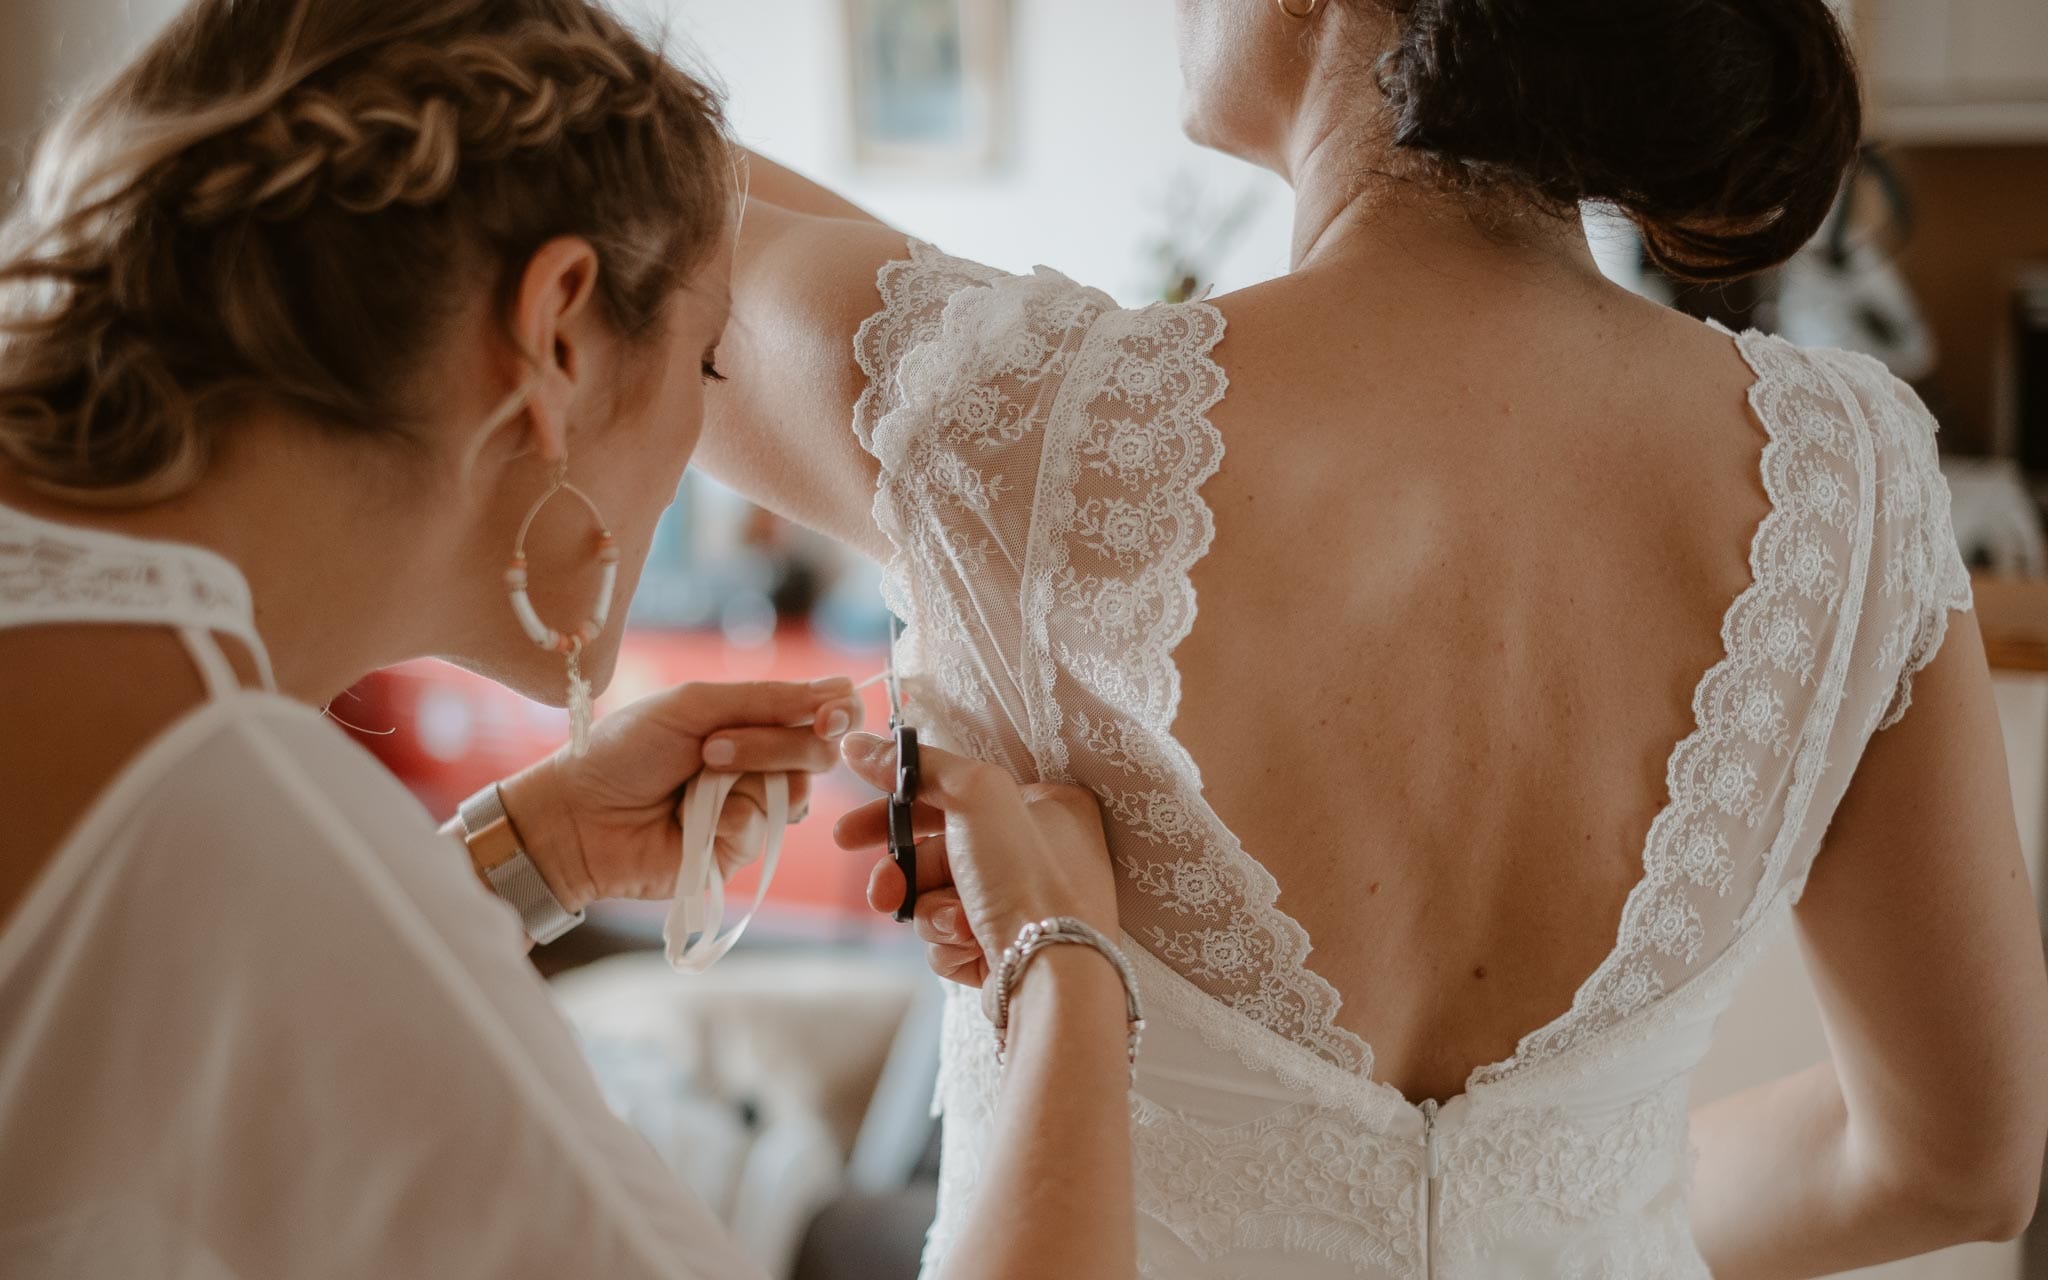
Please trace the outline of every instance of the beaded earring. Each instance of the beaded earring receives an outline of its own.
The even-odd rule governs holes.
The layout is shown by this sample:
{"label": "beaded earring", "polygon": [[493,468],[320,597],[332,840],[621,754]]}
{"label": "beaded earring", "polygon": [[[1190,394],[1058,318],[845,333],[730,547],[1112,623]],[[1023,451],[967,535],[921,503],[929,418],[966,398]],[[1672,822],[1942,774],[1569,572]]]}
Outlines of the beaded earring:
{"label": "beaded earring", "polygon": [[[591,687],[581,671],[580,656],[605,628],[613,602],[620,556],[618,545],[592,499],[567,479],[567,462],[556,464],[550,486],[528,511],[517,535],[513,555],[504,577],[513,610],[525,634],[539,647],[565,656],[568,681],[568,708],[571,719],[571,753],[579,757],[588,751],[593,713]],[[554,497],[565,492],[582,502],[597,527],[596,554],[601,573],[597,602],[587,621],[574,632],[565,634],[543,623],[528,596],[528,566],[524,542],[538,514]]]}

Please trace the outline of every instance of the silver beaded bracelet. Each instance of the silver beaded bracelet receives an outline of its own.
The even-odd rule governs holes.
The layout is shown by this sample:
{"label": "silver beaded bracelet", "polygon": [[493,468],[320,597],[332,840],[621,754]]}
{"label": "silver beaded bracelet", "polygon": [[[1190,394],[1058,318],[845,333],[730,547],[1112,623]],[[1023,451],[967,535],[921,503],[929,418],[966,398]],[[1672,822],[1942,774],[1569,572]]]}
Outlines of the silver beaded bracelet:
{"label": "silver beaded bracelet", "polygon": [[1135,1083],[1138,1053],[1145,1024],[1135,974],[1126,956],[1108,937],[1084,922],[1071,917],[1056,917],[1025,925],[1014,942],[1002,953],[993,975],[994,1001],[995,1058],[1000,1067],[1007,1057],[1010,998],[1031,958],[1047,948],[1059,944],[1076,944],[1090,947],[1104,956],[1116,969],[1124,985],[1129,1021],[1128,1048],[1131,1076]]}

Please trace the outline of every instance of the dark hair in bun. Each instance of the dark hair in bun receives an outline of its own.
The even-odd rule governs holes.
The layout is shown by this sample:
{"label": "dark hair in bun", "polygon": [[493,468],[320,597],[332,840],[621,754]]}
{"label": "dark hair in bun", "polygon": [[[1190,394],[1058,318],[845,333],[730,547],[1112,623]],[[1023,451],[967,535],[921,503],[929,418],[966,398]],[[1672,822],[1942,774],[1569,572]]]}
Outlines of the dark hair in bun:
{"label": "dark hair in bun", "polygon": [[1710,281],[1738,278],[1781,263],[1814,236],[1830,209],[1861,134],[1858,74],[1845,35],[1825,0],[1376,0],[1398,14],[1398,37],[1376,69],[1392,111],[1396,145],[1431,155],[1460,187],[1515,184],[1562,208],[1587,200],[1612,203],[1639,224],[1651,259],[1677,278]]}

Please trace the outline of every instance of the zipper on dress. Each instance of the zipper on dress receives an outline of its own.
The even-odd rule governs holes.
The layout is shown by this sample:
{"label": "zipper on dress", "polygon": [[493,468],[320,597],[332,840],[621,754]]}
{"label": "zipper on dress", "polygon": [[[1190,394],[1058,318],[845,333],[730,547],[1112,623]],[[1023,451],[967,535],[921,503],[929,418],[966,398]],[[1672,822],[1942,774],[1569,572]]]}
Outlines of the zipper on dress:
{"label": "zipper on dress", "polygon": [[1422,1249],[1425,1280],[1435,1280],[1434,1245],[1436,1202],[1436,1183],[1440,1172],[1439,1155],[1435,1132],[1438,1104],[1434,1099],[1426,1099],[1421,1105],[1424,1128],[1424,1207]]}

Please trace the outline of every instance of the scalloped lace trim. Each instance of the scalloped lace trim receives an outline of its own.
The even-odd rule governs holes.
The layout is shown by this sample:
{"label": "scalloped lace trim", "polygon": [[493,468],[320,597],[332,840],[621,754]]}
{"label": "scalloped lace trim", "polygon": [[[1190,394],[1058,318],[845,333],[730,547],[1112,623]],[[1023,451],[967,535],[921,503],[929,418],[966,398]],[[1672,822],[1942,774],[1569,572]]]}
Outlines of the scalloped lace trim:
{"label": "scalloped lace trim", "polygon": [[[1830,727],[1840,704],[1855,632],[1853,602],[1846,619],[1837,611],[1860,597],[1870,542],[1870,442],[1855,425],[1797,412],[1787,402],[1808,366],[1771,339],[1753,332],[1734,338],[1754,374],[1748,403],[1767,436],[1759,468],[1769,507],[1752,538],[1749,560],[1752,581],[1726,610],[1721,630],[1724,655],[1700,680],[1692,700],[1695,729],[1677,745],[1666,764],[1667,801],[1654,819],[1644,848],[1644,874],[1625,901],[1616,947],[1580,987],[1568,1011],[1522,1038],[1511,1057],[1473,1073],[1474,1083],[1491,1083],[1559,1053],[1650,1006],[1735,940],[1721,937],[1710,951],[1699,900],[1703,894],[1723,899],[1735,889],[1734,837],[1769,819],[1777,831],[1735,937],[1739,937],[1772,898],[1773,862],[1782,863],[1822,767]],[[1787,803],[1773,815],[1756,782],[1764,760],[1796,751]],[[1786,715],[1786,683],[1820,686],[1795,738]],[[1808,617],[1817,604],[1839,624],[1824,665]],[[1854,475],[1840,474],[1844,456],[1854,458]]]}
{"label": "scalloped lace trim", "polygon": [[[1340,994],[1307,965],[1312,943],[1305,929],[1277,905],[1281,886],[1226,827],[1205,800],[1198,766],[1171,734],[1182,688],[1174,652],[1192,629],[1198,608],[1190,573],[1213,545],[1214,516],[1199,491],[1222,465],[1225,445],[1209,416],[1228,392],[1228,376],[1212,357],[1227,327],[1220,311],[1204,303],[1105,313],[1070,366],[1045,447],[1023,588],[1033,750],[1051,777],[1071,778],[1068,734],[1084,744],[1104,776],[1088,778],[1112,820],[1132,837],[1119,852],[1127,877],[1164,917],[1131,929],[1150,952],[1262,1027],[1360,1075],[1370,1075],[1371,1053],[1363,1040],[1335,1024]],[[1079,681],[1107,711],[1068,718],[1055,688],[1061,678]],[[1137,854],[1141,844],[1159,854],[1148,862]]]}

